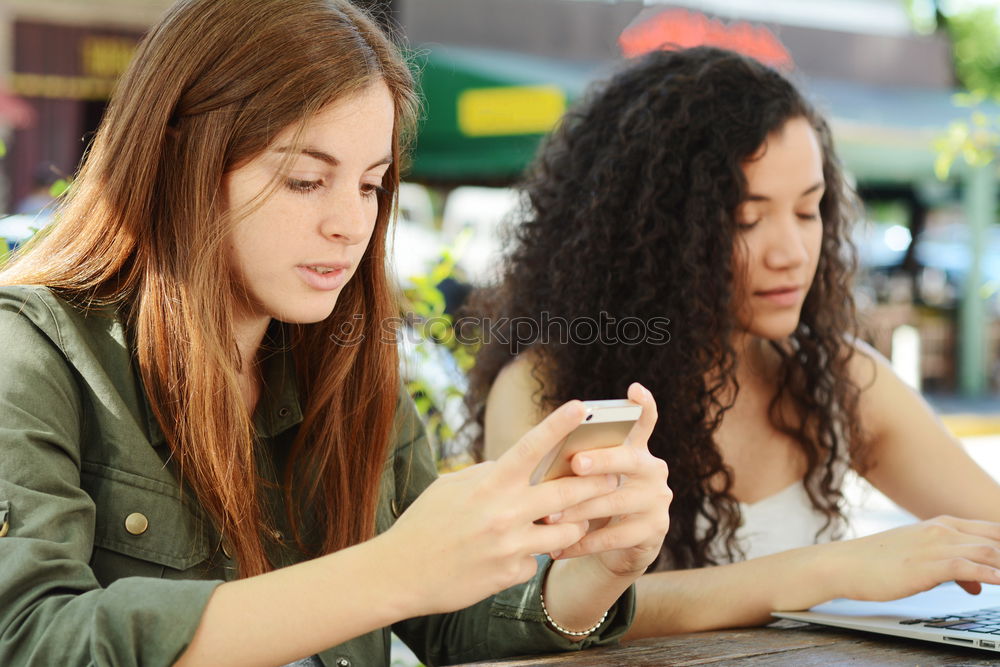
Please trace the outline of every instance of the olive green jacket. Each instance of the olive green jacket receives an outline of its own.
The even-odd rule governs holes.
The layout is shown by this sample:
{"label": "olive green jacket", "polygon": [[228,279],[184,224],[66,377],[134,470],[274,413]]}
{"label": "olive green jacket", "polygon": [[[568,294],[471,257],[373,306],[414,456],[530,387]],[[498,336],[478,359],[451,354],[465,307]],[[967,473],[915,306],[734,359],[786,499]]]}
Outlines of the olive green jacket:
{"label": "olive green jacket", "polygon": [[[3,667],[101,665],[169,666],[186,649],[214,587],[235,577],[236,566],[195,501],[183,499],[166,443],[145,399],[120,320],[109,310],[82,312],[41,287],[0,287],[0,534],[0,663]],[[622,597],[598,632],[576,645],[546,627],[539,603],[539,588],[546,562],[534,579],[458,612],[406,620],[391,628],[428,664],[445,664],[512,655],[575,649],[614,641],[624,632],[635,609],[633,592]],[[430,448],[412,402],[403,394],[397,412],[393,446],[383,472],[377,529],[384,532],[435,477]],[[253,420],[270,476],[283,469],[283,458],[302,418],[289,349],[279,347],[263,364],[265,389]],[[388,665],[390,627],[358,637],[318,654],[326,666]],[[268,545],[273,562],[283,566],[304,560],[290,542],[280,492],[267,490],[265,499],[279,527]]]}

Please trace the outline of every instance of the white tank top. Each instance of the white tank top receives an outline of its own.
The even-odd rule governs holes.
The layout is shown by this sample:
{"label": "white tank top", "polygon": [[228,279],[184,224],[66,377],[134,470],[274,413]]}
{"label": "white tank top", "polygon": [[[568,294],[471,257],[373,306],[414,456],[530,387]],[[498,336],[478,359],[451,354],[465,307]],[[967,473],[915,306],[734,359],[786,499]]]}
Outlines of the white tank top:
{"label": "white tank top", "polygon": [[[742,519],[742,523],[736,532],[736,543],[741,547],[746,559],[756,558],[795,548],[821,543],[829,542],[848,531],[844,520],[835,520],[827,527],[827,517],[813,507],[802,479],[778,492],[753,503],[739,503]],[[724,537],[720,537],[710,548],[710,553],[717,564],[732,562],[725,552]],[[842,486],[848,467],[847,462],[840,458],[835,468],[835,485]],[[708,524],[704,517],[699,516],[697,522],[698,534],[704,534]],[[734,554],[738,560],[739,554]]]}
{"label": "white tank top", "polygon": [[[797,481],[781,491],[752,504],[740,503],[743,522],[736,532],[736,538],[747,559],[756,558],[791,549],[832,540],[839,525],[835,522],[824,530],[828,518],[814,508],[802,481]],[[727,561],[724,551],[716,556],[720,564]]]}

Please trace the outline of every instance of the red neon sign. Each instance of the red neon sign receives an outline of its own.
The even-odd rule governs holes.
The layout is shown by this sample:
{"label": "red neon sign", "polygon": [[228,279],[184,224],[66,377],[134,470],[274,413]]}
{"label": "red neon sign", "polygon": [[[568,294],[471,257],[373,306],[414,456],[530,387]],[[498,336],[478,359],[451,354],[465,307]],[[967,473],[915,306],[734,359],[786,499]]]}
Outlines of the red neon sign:
{"label": "red neon sign", "polygon": [[636,25],[626,29],[619,38],[619,44],[625,56],[632,57],[663,48],[685,48],[703,45],[715,46],[732,50],[754,58],[766,64],[790,71],[795,66],[792,57],[778,39],[767,28],[740,21],[735,21],[727,24],[717,19],[711,19],[702,14],[681,9],[670,9],[659,13]]}

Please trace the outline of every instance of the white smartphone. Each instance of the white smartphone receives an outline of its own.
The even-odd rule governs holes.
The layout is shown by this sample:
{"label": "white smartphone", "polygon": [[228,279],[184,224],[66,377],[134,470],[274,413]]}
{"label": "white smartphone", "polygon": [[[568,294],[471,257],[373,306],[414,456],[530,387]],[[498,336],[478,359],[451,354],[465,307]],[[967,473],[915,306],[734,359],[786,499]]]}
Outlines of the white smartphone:
{"label": "white smartphone", "polygon": [[623,443],[634,424],[641,414],[642,406],[628,399],[583,401],[587,411],[578,426],[546,455],[533,472],[530,480],[533,484],[573,474],[570,465],[571,459],[577,452],[616,446]]}

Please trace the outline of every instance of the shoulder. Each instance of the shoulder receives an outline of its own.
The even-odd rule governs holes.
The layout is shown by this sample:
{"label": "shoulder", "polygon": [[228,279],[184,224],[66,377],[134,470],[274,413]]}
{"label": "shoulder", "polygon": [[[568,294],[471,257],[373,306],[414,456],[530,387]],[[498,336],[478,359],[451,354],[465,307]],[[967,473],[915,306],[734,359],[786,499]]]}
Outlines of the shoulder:
{"label": "shoulder", "polygon": [[888,433],[898,430],[899,422],[911,419],[920,419],[924,413],[930,414],[929,409],[917,392],[903,381],[886,358],[867,343],[855,339],[852,343],[855,352],[848,366],[850,378],[860,391],[859,416],[863,429],[870,441],[877,442]]}
{"label": "shoulder", "polygon": [[548,411],[542,400],[544,389],[544,374],[536,354],[529,350],[515,357],[500,371],[488,394],[484,420],[484,456],[489,459],[498,457],[532,427],[542,420]]}
{"label": "shoulder", "polygon": [[115,310],[109,307],[82,308],[59,296],[45,286],[0,286],[0,339],[6,343],[0,351],[0,356],[27,355],[38,345],[50,345],[59,350],[68,361],[82,372],[93,366],[127,366],[129,357],[125,331]]}
{"label": "shoulder", "polygon": [[41,286],[2,286],[0,290],[0,340],[4,341],[0,355],[9,358],[13,356],[34,357],[40,346],[53,347],[65,352],[67,338],[71,335],[71,317],[67,310],[71,307],[52,293],[48,288]]}
{"label": "shoulder", "polygon": [[862,340],[855,338],[848,341],[853,353],[848,364],[848,372],[849,378],[858,388],[862,394],[866,394],[894,380],[900,382],[889,362],[883,355],[870,345]]}
{"label": "shoulder", "polygon": [[540,411],[542,409],[541,396],[545,388],[545,382],[544,373],[539,364],[538,354],[529,349],[515,357],[504,366],[497,375],[488,395],[487,404],[495,404],[515,400],[522,404],[534,403]]}
{"label": "shoulder", "polygon": [[113,310],[106,308],[84,309],[55,294],[50,288],[38,285],[9,285],[0,287],[0,333],[6,328],[22,326],[29,323],[46,334],[62,348],[76,337],[106,334],[116,328],[118,318]]}
{"label": "shoulder", "polygon": [[15,317],[33,322],[40,327],[49,324],[55,324],[56,312],[62,312],[68,305],[53,294],[49,288],[42,286],[28,285],[0,286],[0,312],[4,313],[3,322],[9,322],[14,321]]}

